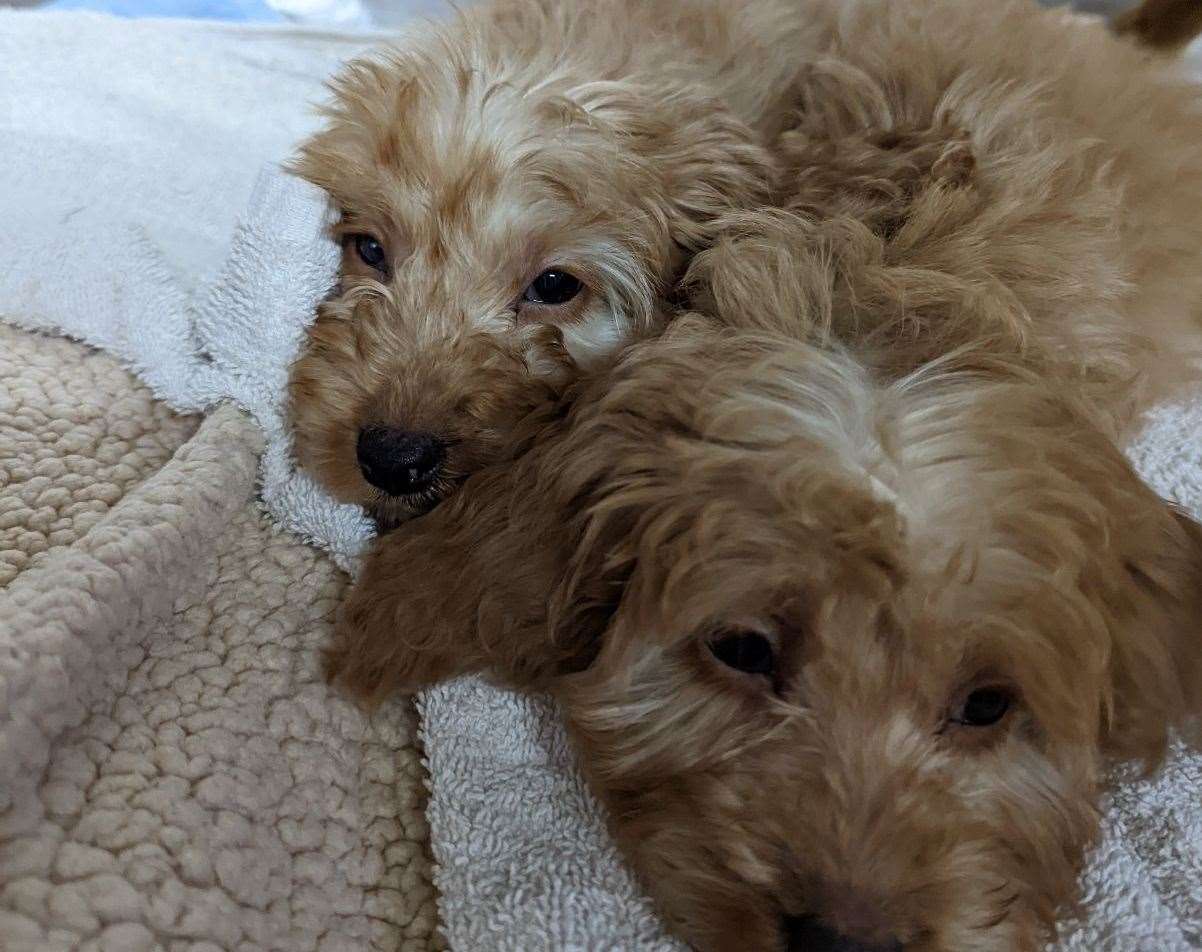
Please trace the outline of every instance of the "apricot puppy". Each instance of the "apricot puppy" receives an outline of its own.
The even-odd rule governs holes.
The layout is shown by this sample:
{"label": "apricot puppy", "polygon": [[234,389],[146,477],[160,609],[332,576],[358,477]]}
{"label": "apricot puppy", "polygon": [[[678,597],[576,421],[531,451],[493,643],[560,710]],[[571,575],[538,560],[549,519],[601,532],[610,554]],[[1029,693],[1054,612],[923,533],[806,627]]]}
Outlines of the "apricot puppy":
{"label": "apricot puppy", "polygon": [[814,340],[845,342],[881,374],[897,378],[966,344],[1035,361],[1094,407],[1117,436],[1127,433],[1146,406],[1199,379],[1202,333],[1202,95],[1179,64],[1115,38],[1106,28],[1021,0],[981,4],[944,0],[854,0],[829,4],[837,21],[824,47],[806,52],[810,65],[797,85],[797,121],[776,143],[782,181],[777,212],[730,215],[713,247],[693,262],[693,305],[738,327],[768,329]]}
{"label": "apricot puppy", "polygon": [[493,0],[444,25],[421,29],[384,53],[353,63],[334,81],[326,128],[303,145],[294,170],[330,193],[342,213],[337,229],[344,247],[340,289],[322,308],[290,378],[291,414],[300,462],[340,500],[367,505],[385,527],[428,509],[495,452],[515,420],[575,376],[661,324],[660,301],[723,212],[764,202],[774,166],[760,140],[778,133],[791,107],[801,21],[796,4],[781,0]]}
{"label": "apricot puppy", "polygon": [[1097,796],[1106,758],[1133,756],[1157,764],[1169,729],[1197,712],[1202,688],[1202,531],[1143,485],[1087,408],[1026,362],[969,349],[886,384],[844,350],[720,328],[688,316],[655,341],[634,346],[611,374],[576,388],[568,401],[532,424],[514,459],[484,469],[440,509],[379,542],[346,606],[330,660],[343,685],[368,698],[479,670],[513,686],[554,691],[621,846],[669,920],[697,950],[987,952],[1038,949],[1076,894],[1076,873],[1097,829]]}

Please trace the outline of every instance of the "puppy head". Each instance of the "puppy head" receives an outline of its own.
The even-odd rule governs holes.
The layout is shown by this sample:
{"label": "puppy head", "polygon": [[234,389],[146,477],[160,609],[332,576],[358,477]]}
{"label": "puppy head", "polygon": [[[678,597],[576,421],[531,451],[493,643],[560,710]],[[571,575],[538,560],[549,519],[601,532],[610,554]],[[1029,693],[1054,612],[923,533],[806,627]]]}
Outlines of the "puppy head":
{"label": "puppy head", "polygon": [[[1159,759],[1167,727],[1196,704],[1201,549],[1174,513],[1141,484],[1117,451],[1070,405],[1035,379],[996,379],[996,368],[931,373],[880,391],[847,360],[777,343],[754,360],[661,364],[642,373],[661,382],[623,395],[612,438],[575,447],[606,461],[589,478],[588,513],[561,602],[560,626],[591,619],[600,635],[593,665],[560,681],[558,690],[592,779],[629,854],[670,917],[699,949],[811,949],[1004,950],[1036,948],[1074,893],[1079,862],[1096,829],[1095,794],[1105,753]],[[652,417],[658,440],[639,432]]]}
{"label": "puppy head", "polygon": [[579,385],[516,444],[515,458],[475,474],[448,505],[380,541],[349,604],[336,664],[342,681],[368,697],[399,684],[411,689],[468,671],[485,671],[512,685],[550,687],[559,698],[594,789],[607,807],[619,842],[670,920],[700,950],[904,949],[913,952],[1036,949],[1074,894],[1079,863],[1097,828],[1096,796],[1106,756],[1160,759],[1167,730],[1198,709],[1202,533],[1148,490],[1088,416],[1040,376],[993,357],[960,357],[884,388],[847,356],[768,336],[734,335],[685,316],[659,339],[633,347],[611,373]]}
{"label": "puppy head", "polygon": [[[847,357],[776,339],[716,335],[686,317],[659,340],[638,347],[503,478],[472,481],[448,511],[466,517],[436,533],[456,538],[467,567],[447,586],[467,605],[455,627],[435,622],[446,673],[484,665],[511,681],[550,684],[561,702],[593,787],[606,805],[620,843],[670,921],[700,950],[904,949],[913,952],[1036,949],[1074,894],[1079,863],[1097,828],[1096,795],[1106,754],[1159,759],[1167,728],[1197,706],[1200,551],[1195,530],[1141,484],[1122,457],[1077,408],[1034,375],[987,360],[939,367],[883,389]],[[421,521],[404,531],[408,569],[424,549]],[[501,591],[502,577],[519,579],[504,610],[479,611]],[[473,524],[482,525],[479,547],[464,544]]]}
{"label": "puppy head", "polygon": [[366,504],[385,521],[400,520],[437,502],[457,481],[492,457],[514,421],[573,377],[659,324],[657,301],[689,253],[705,243],[713,220],[728,208],[760,201],[766,186],[770,162],[751,132],[694,79],[678,51],[643,40],[624,17],[577,17],[573,6],[519,0],[491,5],[421,38],[412,48],[353,64],[336,80],[326,128],[304,144],[294,169],[332,194],[342,214],[337,230],[344,247],[340,289],[320,310],[304,353],[292,370],[291,403],[300,459],[339,499]]}

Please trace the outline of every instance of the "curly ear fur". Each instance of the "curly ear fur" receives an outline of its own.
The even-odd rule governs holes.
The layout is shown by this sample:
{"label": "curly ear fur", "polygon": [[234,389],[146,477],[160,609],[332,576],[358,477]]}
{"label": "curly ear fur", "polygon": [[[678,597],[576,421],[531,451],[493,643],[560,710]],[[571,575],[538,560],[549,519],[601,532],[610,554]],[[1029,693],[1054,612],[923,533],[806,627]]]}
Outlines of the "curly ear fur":
{"label": "curly ear fur", "polygon": [[681,317],[666,337],[632,348],[611,374],[579,381],[557,404],[550,404],[524,420],[508,457],[470,477],[455,495],[432,512],[377,540],[347,601],[327,656],[327,674],[361,697],[375,700],[394,690],[410,691],[463,673],[486,672],[501,682],[524,688],[542,688],[590,664],[635,567],[639,546],[663,541],[660,530],[645,539],[632,520],[647,516],[646,500],[658,498],[679,475],[665,465],[660,443],[666,432],[686,432],[697,402],[677,384],[699,353],[724,344],[701,318]]}
{"label": "curly ear fur", "polygon": [[[494,647],[502,664],[521,666],[526,653],[520,646],[528,639],[541,640],[544,621],[538,594],[553,568],[540,555],[550,548],[537,541],[518,541],[516,527],[508,523],[499,498],[484,492],[459,494],[441,509],[378,539],[364,561],[362,573],[346,600],[326,656],[326,675],[359,697],[374,703],[393,691],[411,692],[456,676],[486,669]],[[512,552],[521,543],[530,557],[514,560]]]}
{"label": "curly ear fur", "polygon": [[348,597],[325,658],[327,675],[363,699],[375,702],[392,691],[408,692],[467,673],[485,673],[513,687],[546,688],[556,677],[587,665],[621,590],[621,578],[595,572],[590,553],[601,549],[581,543],[584,519],[565,515],[586,504],[590,465],[605,466],[603,456],[584,454],[569,421],[575,389],[560,403],[527,418],[510,457],[472,476],[457,494],[434,511],[378,539],[366,557],[361,574]]}
{"label": "curly ear fur", "polygon": [[713,94],[706,94],[687,82],[637,77],[620,81],[591,82],[572,89],[566,95],[589,118],[664,174],[661,195],[647,197],[654,202],[654,212],[662,217],[673,242],[693,253],[710,244],[717,232],[719,217],[735,209],[756,207],[768,203],[775,172],[774,160],[750,126]]}
{"label": "curly ear fur", "polygon": [[[1161,760],[1170,730],[1180,729],[1198,743],[1198,718],[1202,713],[1202,526],[1176,506],[1164,503],[1141,486],[1145,505],[1130,507],[1121,545],[1127,572],[1134,583],[1131,587],[1133,623],[1116,627],[1110,667],[1113,685],[1112,705],[1104,739],[1111,752],[1121,757],[1141,759],[1151,767]],[[1160,619],[1158,624],[1144,619]]]}
{"label": "curly ear fur", "polygon": [[410,692],[463,674],[485,672],[513,686],[537,688],[563,664],[570,664],[573,649],[561,647],[547,636],[546,599],[560,572],[557,538],[542,535],[541,519],[522,516],[538,503],[522,497],[503,471],[494,470],[470,480],[464,490],[438,510],[378,539],[365,561],[363,571],[347,599],[326,654],[327,676],[363,699],[374,703],[393,691]]}

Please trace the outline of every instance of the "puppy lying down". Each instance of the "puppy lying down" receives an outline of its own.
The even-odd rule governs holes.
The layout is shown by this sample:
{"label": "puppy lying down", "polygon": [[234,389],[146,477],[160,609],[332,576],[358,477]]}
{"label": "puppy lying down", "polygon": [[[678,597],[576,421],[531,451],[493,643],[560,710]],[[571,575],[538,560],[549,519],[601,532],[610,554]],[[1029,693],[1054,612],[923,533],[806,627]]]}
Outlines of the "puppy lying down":
{"label": "puppy lying down", "polygon": [[385,53],[354,63],[334,82],[327,127],[303,145],[294,170],[331,194],[342,215],[336,230],[344,245],[340,289],[321,308],[290,381],[290,411],[299,461],[340,501],[365,505],[385,528],[428,509],[503,447],[514,420],[632,341],[662,326],[662,296],[674,285],[692,253],[710,243],[714,222],[723,212],[766,202],[774,165],[762,142],[778,133],[792,107],[791,91],[804,21],[794,0],[490,0],[446,24],[420,29]]}
{"label": "puppy lying down", "polygon": [[1189,377],[1196,359],[1202,190],[1195,94],[1136,48],[1017,3],[856,0],[812,11],[831,28],[797,87],[800,117],[776,149],[790,190],[778,210],[727,215],[689,277],[697,311],[515,423],[506,448],[438,509],[376,544],[329,652],[330,672],[367,699],[479,670],[509,685],[555,693],[621,846],[668,919],[699,950],[1037,950],[1077,898],[1077,872],[1095,833],[1103,767],[1114,757],[1158,764],[1170,730],[1194,727],[1202,700],[1202,530],[1139,482],[1117,442],[1144,405]]}
{"label": "puppy lying down", "polygon": [[461,494],[377,548],[350,600],[330,662],[343,681],[361,694],[413,689],[467,671],[485,670],[512,686],[548,688],[556,695],[621,845],[670,920],[698,949],[1034,949],[1075,890],[1077,869],[1096,828],[1099,775],[1109,755],[1159,759],[1168,728],[1198,708],[1202,534],[1143,485],[1086,408],[1025,363],[984,351],[965,350],[893,382],[882,382],[847,351],[764,334],[741,334],[690,316],[535,422],[513,461],[472,478]]}

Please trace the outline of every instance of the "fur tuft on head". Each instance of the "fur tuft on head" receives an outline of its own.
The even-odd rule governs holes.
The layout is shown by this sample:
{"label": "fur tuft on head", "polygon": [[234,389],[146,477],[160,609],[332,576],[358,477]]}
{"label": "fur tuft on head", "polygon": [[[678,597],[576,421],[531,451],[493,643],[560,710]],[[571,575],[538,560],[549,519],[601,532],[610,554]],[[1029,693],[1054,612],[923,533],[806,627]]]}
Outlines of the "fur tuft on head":
{"label": "fur tuft on head", "polygon": [[[797,17],[769,43],[764,29],[784,24],[785,0],[743,0],[734,4],[656,0],[494,0],[425,30],[388,51],[352,62],[332,83],[325,127],[302,145],[292,170],[329,192],[342,215],[335,231],[344,246],[340,291],[322,307],[291,377],[290,404],[300,463],[341,500],[366,505],[384,526],[426,511],[496,452],[518,419],[580,374],[601,368],[629,343],[658,331],[664,320],[664,303],[692,254],[710,244],[724,215],[768,201],[776,167],[763,134],[780,126],[793,81],[782,53],[801,28]],[[366,428],[411,435],[441,447],[442,468],[417,490],[405,479],[381,479],[357,457],[358,437]],[[747,58],[766,54],[776,65],[753,75]]]}

